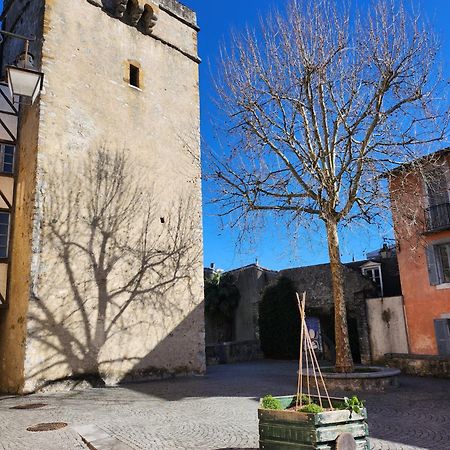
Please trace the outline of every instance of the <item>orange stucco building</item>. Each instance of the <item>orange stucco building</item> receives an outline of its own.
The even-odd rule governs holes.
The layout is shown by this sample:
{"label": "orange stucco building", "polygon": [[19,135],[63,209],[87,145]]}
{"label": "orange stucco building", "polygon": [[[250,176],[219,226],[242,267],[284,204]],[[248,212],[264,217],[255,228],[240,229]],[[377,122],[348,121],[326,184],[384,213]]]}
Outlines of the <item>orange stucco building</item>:
{"label": "orange stucco building", "polygon": [[410,165],[401,167],[391,173],[390,186],[394,226],[398,248],[398,259],[408,332],[410,353],[432,355],[450,355],[450,149],[444,149],[428,157],[414,162]]}

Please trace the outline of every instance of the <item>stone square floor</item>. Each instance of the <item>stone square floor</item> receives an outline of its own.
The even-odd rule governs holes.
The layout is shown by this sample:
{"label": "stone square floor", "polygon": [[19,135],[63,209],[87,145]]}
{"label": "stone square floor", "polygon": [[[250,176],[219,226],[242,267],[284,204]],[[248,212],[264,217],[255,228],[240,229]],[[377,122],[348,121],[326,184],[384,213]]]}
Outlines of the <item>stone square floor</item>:
{"label": "stone square floor", "polygon": [[[284,395],[293,394],[296,389],[296,364],[292,362],[261,361],[257,362],[209,367],[206,376],[129,384],[118,387],[69,391],[62,393],[42,393],[24,397],[0,396],[0,450],[43,450],[88,449],[80,434],[98,450],[161,449],[205,449],[209,450],[258,449],[257,400],[265,394]],[[433,450],[450,450],[450,381],[429,378],[401,377],[401,388],[382,394],[361,395],[367,402],[372,450],[428,449]],[[66,422],[69,426],[57,431],[33,432],[25,430],[30,426],[44,422]],[[9,409],[13,406],[42,402],[47,405],[39,409]]]}

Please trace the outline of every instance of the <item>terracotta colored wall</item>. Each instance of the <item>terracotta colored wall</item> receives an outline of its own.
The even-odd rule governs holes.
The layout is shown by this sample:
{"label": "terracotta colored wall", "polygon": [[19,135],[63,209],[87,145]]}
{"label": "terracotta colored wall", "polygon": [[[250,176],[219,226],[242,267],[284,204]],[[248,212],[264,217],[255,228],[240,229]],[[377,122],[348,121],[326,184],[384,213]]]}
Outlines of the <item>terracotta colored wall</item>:
{"label": "terracotta colored wall", "polygon": [[410,176],[406,178],[400,175],[391,182],[391,192],[401,205],[408,209],[409,218],[402,220],[404,211],[396,211],[394,206],[393,213],[396,238],[399,246],[398,259],[402,289],[405,305],[410,347],[411,354],[438,354],[435,336],[434,319],[440,318],[441,314],[450,313],[450,285],[434,286],[430,284],[425,247],[432,242],[444,238],[450,238],[450,230],[424,235],[424,204],[425,194],[421,176]]}

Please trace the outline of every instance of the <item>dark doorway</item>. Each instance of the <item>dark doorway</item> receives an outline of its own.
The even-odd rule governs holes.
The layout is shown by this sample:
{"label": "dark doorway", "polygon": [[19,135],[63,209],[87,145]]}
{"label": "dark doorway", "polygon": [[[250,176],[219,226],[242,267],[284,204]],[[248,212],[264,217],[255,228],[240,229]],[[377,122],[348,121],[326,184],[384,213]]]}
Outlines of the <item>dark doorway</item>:
{"label": "dark doorway", "polygon": [[358,331],[357,320],[348,316],[348,326],[349,338],[352,356],[354,363],[361,363],[361,357],[359,341],[359,335]]}

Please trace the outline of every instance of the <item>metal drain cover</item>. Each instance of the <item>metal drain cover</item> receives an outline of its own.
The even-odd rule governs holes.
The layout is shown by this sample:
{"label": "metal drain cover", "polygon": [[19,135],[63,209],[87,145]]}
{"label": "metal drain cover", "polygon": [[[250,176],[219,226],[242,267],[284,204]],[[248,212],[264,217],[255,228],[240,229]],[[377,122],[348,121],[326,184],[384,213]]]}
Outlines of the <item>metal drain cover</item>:
{"label": "metal drain cover", "polygon": [[31,426],[27,428],[27,431],[34,432],[52,431],[61,429],[66,427],[68,423],[60,422],[54,422],[52,423],[42,423]]}
{"label": "metal drain cover", "polygon": [[40,403],[31,403],[29,404],[19,405],[9,408],[12,409],[19,410],[36,409],[45,407],[48,404]]}

